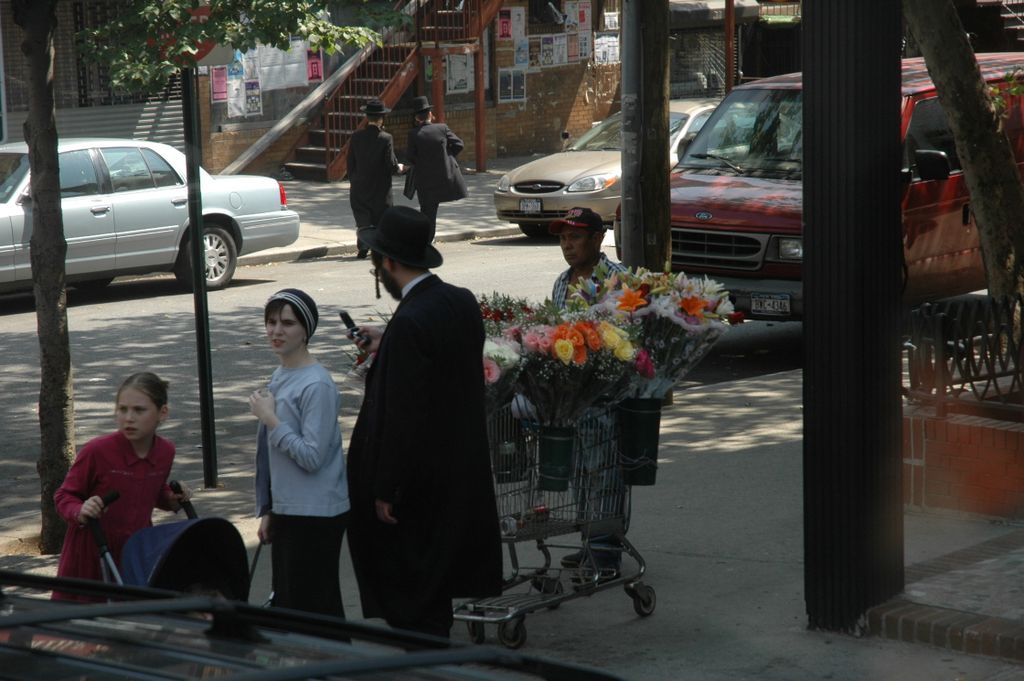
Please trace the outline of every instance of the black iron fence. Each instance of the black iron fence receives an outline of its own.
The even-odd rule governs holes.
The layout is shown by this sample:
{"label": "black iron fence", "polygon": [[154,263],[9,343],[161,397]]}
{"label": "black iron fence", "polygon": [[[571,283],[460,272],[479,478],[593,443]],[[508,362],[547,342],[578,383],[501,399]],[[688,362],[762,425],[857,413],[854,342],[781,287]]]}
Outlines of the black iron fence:
{"label": "black iron fence", "polygon": [[910,337],[906,342],[909,384],[906,394],[911,401],[934,405],[938,416],[942,416],[951,411],[1024,421],[1024,394],[1022,386],[1024,335],[1021,318],[1024,299],[1018,294],[1010,297],[998,298],[986,296],[946,303],[931,303],[923,305],[911,313]]}

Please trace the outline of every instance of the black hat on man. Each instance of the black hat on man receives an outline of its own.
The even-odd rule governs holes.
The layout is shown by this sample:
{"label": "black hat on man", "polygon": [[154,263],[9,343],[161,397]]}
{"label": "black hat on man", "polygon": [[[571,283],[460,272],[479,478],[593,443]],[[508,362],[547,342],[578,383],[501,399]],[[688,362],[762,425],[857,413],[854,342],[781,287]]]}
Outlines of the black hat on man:
{"label": "black hat on man", "polygon": [[387,108],[379,98],[373,98],[368,101],[368,103],[360,109],[368,116],[383,115],[389,113],[392,109]]}
{"label": "black hat on man", "polygon": [[440,266],[443,262],[443,258],[439,251],[431,244],[433,227],[432,221],[422,213],[408,206],[394,206],[386,209],[377,225],[360,232],[360,237],[369,249],[413,268],[428,269]]}
{"label": "black hat on man", "polygon": [[414,97],[412,106],[414,113],[418,114],[432,110],[432,106],[426,96],[417,96]]}
{"label": "black hat on man", "polygon": [[549,233],[556,235],[561,234],[564,230],[568,228],[585,230],[592,233],[605,231],[606,227],[601,216],[591,209],[582,207],[575,207],[567,211],[566,215],[559,219],[552,222],[549,226]]}

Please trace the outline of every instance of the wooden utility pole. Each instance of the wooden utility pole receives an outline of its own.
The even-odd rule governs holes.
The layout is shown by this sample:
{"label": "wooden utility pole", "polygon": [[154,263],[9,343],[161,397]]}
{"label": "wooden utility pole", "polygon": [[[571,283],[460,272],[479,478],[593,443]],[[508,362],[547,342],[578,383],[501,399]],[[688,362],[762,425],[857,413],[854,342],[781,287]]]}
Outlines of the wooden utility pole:
{"label": "wooden utility pole", "polygon": [[639,0],[625,0],[623,7],[622,98],[623,124],[621,239],[624,263],[630,266],[643,266],[657,271],[669,267],[670,237],[668,102],[668,48],[669,0],[645,0],[641,13]]}

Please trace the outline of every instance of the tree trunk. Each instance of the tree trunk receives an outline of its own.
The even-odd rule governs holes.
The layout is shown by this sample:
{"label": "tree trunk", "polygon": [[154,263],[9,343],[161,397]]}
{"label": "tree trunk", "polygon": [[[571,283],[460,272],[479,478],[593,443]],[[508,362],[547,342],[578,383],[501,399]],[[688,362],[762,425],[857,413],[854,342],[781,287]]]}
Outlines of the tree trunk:
{"label": "tree trunk", "polygon": [[30,253],[39,340],[41,378],[39,400],[40,454],[37,466],[41,488],[41,528],[39,549],[43,553],[55,553],[60,550],[66,525],[56,512],[52,495],[63,481],[74,453],[74,404],[66,303],[65,274],[66,241],[64,236],[61,211],[53,81],[54,34],[56,27],[55,0],[15,0],[13,4],[15,23],[24,30],[21,47],[29,66],[29,109],[23,132],[29,149],[31,176],[32,235],[30,241]]}
{"label": "tree trunk", "polygon": [[1019,254],[1024,254],[1024,231],[1018,224],[1024,212],[1024,193],[1012,148],[1000,124],[1000,118],[976,62],[965,31],[961,24],[952,0],[903,0],[903,13],[909,29],[924,56],[928,71],[937,88],[939,100],[948,118],[962,165],[978,230],[990,295],[1005,296],[1024,290],[1024,269]]}
{"label": "tree trunk", "polygon": [[640,79],[642,109],[641,114],[642,120],[640,178],[640,205],[644,234],[643,265],[650,270],[670,272],[670,168],[668,127],[669,123],[669,68],[667,60],[669,35],[669,0],[646,0],[641,16],[641,32],[643,36],[640,47],[642,69]]}

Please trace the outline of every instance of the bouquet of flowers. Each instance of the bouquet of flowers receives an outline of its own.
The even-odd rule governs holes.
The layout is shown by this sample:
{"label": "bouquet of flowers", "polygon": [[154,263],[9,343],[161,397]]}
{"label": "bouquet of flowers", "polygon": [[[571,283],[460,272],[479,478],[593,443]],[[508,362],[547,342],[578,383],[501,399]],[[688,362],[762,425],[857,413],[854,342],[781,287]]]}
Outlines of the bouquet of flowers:
{"label": "bouquet of flowers", "polygon": [[479,300],[486,334],[483,352],[486,409],[490,413],[508,403],[514,390],[521,367],[521,345],[518,338],[520,325],[528,318],[532,311],[526,299],[513,297],[499,293],[481,296]]}
{"label": "bouquet of flowers", "polygon": [[521,357],[521,347],[518,341],[513,338],[498,336],[485,338],[483,353],[483,361],[485,388],[485,399],[487,412],[491,413],[509,402],[522,366]]}
{"label": "bouquet of flowers", "polygon": [[517,381],[517,388],[532,404],[542,426],[571,427],[580,415],[600,397],[612,398],[628,385],[636,352],[627,332],[610,322],[579,318],[564,318],[550,323],[537,323],[521,328],[523,355],[522,368]]}
{"label": "bouquet of flowers", "polygon": [[734,311],[727,293],[718,282],[706,278],[690,278],[682,273],[678,275],[639,268],[633,271],[619,272],[595,277],[602,283],[585,282],[571,289],[569,303],[574,309],[585,310],[594,318],[610,320],[626,330],[637,345],[634,367],[635,371],[626,396],[638,398],[662,398],[678,380],[691,370],[706,354],[728,327]]}
{"label": "bouquet of flowers", "polygon": [[488,337],[494,337],[507,336],[531,317],[534,310],[525,298],[519,298],[496,292],[480,296],[479,301],[485,328],[485,332]]}

